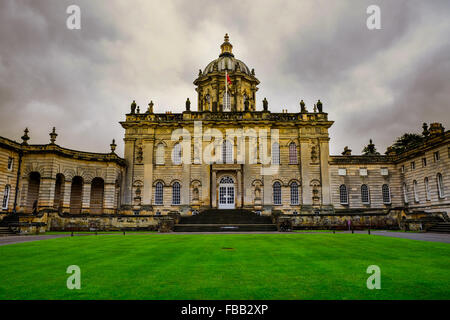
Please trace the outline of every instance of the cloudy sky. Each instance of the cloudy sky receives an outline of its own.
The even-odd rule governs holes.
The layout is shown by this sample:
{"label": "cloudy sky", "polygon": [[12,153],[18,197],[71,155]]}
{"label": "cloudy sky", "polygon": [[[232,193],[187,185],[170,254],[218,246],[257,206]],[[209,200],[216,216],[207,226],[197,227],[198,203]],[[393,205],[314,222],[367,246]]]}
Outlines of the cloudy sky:
{"label": "cloudy sky", "polygon": [[[309,110],[318,98],[323,102],[324,110],[335,123],[330,131],[330,152],[337,155],[347,145],[358,155],[371,137],[381,152],[398,136],[405,132],[420,132],[422,122],[442,122],[447,129],[450,125],[450,1],[379,0],[327,1],[310,0],[271,1],[229,0],[225,1],[111,0],[106,1],[24,0],[0,0],[0,135],[19,141],[25,127],[30,128],[31,144],[48,143],[50,130],[55,125],[59,134],[57,143],[65,147],[96,152],[108,152],[111,138],[117,139],[119,155],[123,152],[123,130],[118,122],[123,120],[134,98],[144,111],[151,98],[155,104],[155,112],[182,111],[187,97],[196,105],[196,94],[192,83],[201,68],[217,57],[225,32],[229,33],[235,56],[252,68],[261,82],[257,97],[257,108],[262,109],[262,98],[268,97],[270,111],[279,112],[283,109],[298,113],[300,99],[304,99]],[[81,30],[70,30],[66,28],[67,6],[75,4],[81,8]],[[366,9],[372,3],[381,7],[381,30],[368,30]]]}

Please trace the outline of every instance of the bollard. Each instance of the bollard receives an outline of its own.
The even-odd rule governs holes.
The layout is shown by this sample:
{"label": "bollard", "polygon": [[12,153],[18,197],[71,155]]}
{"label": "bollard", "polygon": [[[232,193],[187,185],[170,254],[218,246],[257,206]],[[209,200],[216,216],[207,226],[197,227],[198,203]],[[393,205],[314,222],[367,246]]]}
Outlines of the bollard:
{"label": "bollard", "polygon": [[368,229],[368,233],[370,236],[371,232],[370,229]]}
{"label": "bollard", "polygon": [[333,230],[333,234],[335,234],[335,230]]}
{"label": "bollard", "polygon": [[354,229],[352,229],[352,234],[354,234]]}
{"label": "bollard", "polygon": [[71,234],[72,238],[74,236],[73,232],[72,230]]}
{"label": "bollard", "polygon": [[123,231],[123,235],[125,236],[125,231]]}

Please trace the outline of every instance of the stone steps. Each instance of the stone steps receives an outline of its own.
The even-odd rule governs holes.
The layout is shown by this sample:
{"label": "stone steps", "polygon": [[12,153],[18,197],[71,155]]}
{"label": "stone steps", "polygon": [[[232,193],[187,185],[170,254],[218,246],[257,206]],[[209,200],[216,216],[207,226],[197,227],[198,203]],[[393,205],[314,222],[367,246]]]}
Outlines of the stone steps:
{"label": "stone steps", "polygon": [[275,224],[178,224],[174,226],[174,232],[247,232],[270,231],[277,231],[277,228]]}
{"label": "stone steps", "polygon": [[271,217],[258,215],[253,212],[241,209],[228,210],[210,209],[197,215],[188,217],[181,217],[179,223],[174,226],[174,232],[236,232],[243,231],[247,232],[266,231],[277,231],[277,227],[272,221]]}
{"label": "stone steps", "polygon": [[434,225],[426,231],[430,232],[445,233],[450,233],[450,222],[441,222]]}
{"label": "stone steps", "polygon": [[9,227],[0,227],[0,236],[16,235],[15,234]]}

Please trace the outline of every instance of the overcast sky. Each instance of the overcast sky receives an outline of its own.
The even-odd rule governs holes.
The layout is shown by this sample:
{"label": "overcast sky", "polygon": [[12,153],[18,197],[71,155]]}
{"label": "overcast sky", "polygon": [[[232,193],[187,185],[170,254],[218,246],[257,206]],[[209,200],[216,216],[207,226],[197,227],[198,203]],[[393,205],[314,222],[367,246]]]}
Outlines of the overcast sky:
{"label": "overcast sky", "polygon": [[[450,125],[450,4],[449,0],[437,1],[378,1],[319,1],[315,0],[267,1],[232,0],[222,1],[156,1],[110,0],[106,1],[20,0],[0,0],[0,135],[20,142],[24,127],[29,127],[32,144],[48,143],[51,127],[56,126],[59,146],[87,151],[108,152],[112,138],[117,139],[119,155],[123,155],[123,130],[119,123],[129,111],[133,98],[144,111],[151,98],[155,104],[155,112],[182,112],[187,96],[196,107],[197,96],[192,83],[201,69],[218,56],[224,33],[229,33],[235,56],[254,69],[261,83],[257,95],[257,109],[262,109],[262,98],[267,97],[271,112],[299,111],[299,101],[303,98],[309,111],[317,99],[321,99],[324,110],[335,123],[330,130],[330,152],[338,155],[346,145],[358,155],[371,137],[381,153],[398,136],[405,132],[421,132],[422,122],[441,122],[447,129]],[[69,30],[66,26],[66,9],[71,3],[81,7],[81,30]],[[368,30],[366,9],[372,3],[381,7],[381,30]]]}

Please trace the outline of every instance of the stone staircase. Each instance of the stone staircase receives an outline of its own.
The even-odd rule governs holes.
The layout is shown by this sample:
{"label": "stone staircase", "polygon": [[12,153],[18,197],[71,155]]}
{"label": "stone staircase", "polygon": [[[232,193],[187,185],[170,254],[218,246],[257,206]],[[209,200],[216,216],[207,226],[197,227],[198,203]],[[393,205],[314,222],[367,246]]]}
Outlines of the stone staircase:
{"label": "stone staircase", "polygon": [[8,227],[6,227],[0,226],[0,237],[2,236],[15,235],[15,233]]}
{"label": "stone staircase", "polygon": [[435,224],[426,231],[428,232],[447,233],[450,233],[450,222],[440,222]]}
{"label": "stone staircase", "polygon": [[210,209],[204,211],[198,215],[180,218],[179,223],[174,226],[174,232],[236,232],[277,231],[276,225],[272,223],[271,217],[267,216],[260,216],[253,212],[241,209],[228,210]]}

